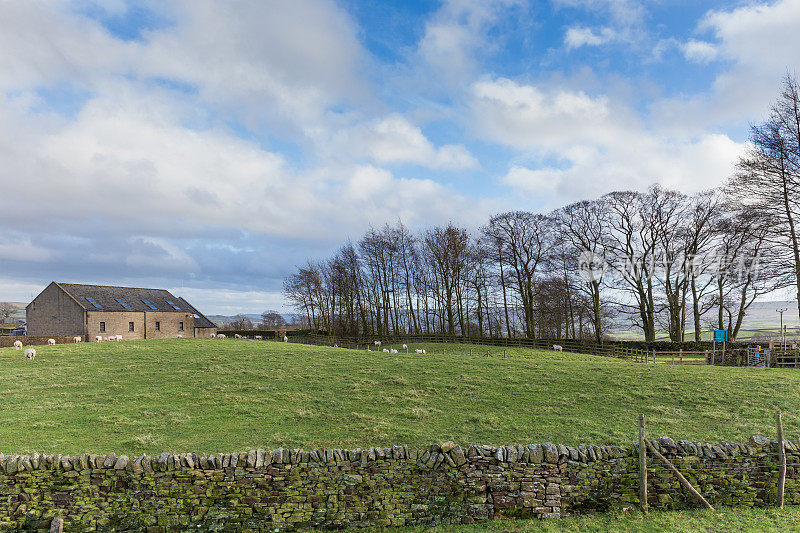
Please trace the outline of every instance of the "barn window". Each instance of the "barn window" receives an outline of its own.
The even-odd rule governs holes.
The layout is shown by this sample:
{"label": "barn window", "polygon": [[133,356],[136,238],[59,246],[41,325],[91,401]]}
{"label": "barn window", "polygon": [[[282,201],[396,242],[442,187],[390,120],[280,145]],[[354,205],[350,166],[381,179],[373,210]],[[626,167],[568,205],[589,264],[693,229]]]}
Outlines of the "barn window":
{"label": "barn window", "polygon": [[100,332],[105,332],[106,330],[106,326],[105,322],[100,322],[99,324],[99,328]]}
{"label": "barn window", "polygon": [[184,322],[179,322],[179,331],[184,331]]}
{"label": "barn window", "polygon": [[133,332],[134,330],[134,322],[129,322],[129,332]]}
{"label": "barn window", "polygon": [[156,331],[160,331],[161,330],[160,326],[160,322],[158,321],[155,322],[155,327]]}

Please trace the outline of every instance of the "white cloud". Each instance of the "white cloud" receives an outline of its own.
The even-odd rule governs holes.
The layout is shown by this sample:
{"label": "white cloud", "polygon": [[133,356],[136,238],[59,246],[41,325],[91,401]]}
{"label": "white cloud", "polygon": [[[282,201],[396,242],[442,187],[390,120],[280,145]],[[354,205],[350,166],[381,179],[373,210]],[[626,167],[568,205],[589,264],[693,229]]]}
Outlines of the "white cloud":
{"label": "white cloud", "polygon": [[74,82],[84,86],[94,84],[104,71],[111,69],[122,75],[131,72],[128,66],[136,55],[136,46],[127,44],[111,37],[96,23],[86,18],[71,13],[59,2],[46,3],[33,2],[0,2],[0,73],[0,90],[13,91],[64,81]]}
{"label": "white cloud", "polygon": [[513,164],[501,182],[521,191],[553,208],[565,202],[598,196],[611,190],[628,189],[644,189],[655,182],[687,192],[697,191],[718,185],[733,169],[733,164],[743,147],[723,135],[705,134],[698,136],[672,135],[645,127],[634,111],[604,96],[590,96],[582,92],[522,85],[507,79],[481,81],[473,86],[476,131],[481,131],[488,140],[516,148],[525,157],[532,159],[536,164]]}
{"label": "white cloud", "polygon": [[475,129],[485,137],[500,143],[524,149],[532,148],[559,149],[566,143],[587,142],[612,143],[621,136],[630,118],[618,113],[610,120],[611,110],[609,100],[602,96],[592,97],[583,92],[558,89],[547,91],[534,86],[519,84],[509,79],[502,78],[495,80],[484,80],[473,84],[472,91],[473,95],[472,106],[477,122]]}
{"label": "white cloud", "polygon": [[479,165],[477,161],[463,145],[445,145],[437,148],[428,140],[419,127],[413,125],[402,115],[394,114],[384,118],[360,124],[349,130],[345,130],[338,135],[335,145],[338,152],[349,152],[358,157],[365,157],[378,164],[410,163],[436,169],[459,170],[477,168]]}
{"label": "white cloud", "polygon": [[437,81],[450,85],[454,85],[467,81],[478,69],[478,56],[492,45],[486,38],[486,31],[499,20],[500,15],[511,7],[521,5],[524,0],[444,0],[443,5],[426,24],[425,32],[418,45],[418,54],[427,65]]}
{"label": "white cloud", "polygon": [[[347,13],[331,0],[295,0],[291,2],[182,0],[152,6],[175,23],[162,29],[145,31],[141,40],[129,42],[114,38],[96,21],[72,12],[67,3],[0,2],[0,88],[9,91],[66,83],[95,90],[112,76],[132,76],[141,80],[161,79],[184,86],[206,102],[224,106],[240,115],[251,127],[264,120],[299,131],[319,121],[331,106],[368,99],[369,92],[360,73],[367,57],[357,38],[357,28]],[[32,39],[32,34],[46,37]]]}
{"label": "white cloud", "polygon": [[708,92],[659,101],[653,105],[654,117],[666,124],[671,123],[678,129],[692,127],[699,131],[722,124],[739,123],[763,116],[776,97],[781,78],[787,71],[792,72],[797,68],[800,45],[800,3],[795,0],[779,0],[771,3],[763,2],[752,3],[730,10],[712,10],[705,15],[698,28],[698,32],[710,34],[712,38],[701,41],[690,41],[683,46],[687,59],[703,62],[714,59],[728,61],[729,67],[718,75]]}
{"label": "white cloud", "polygon": [[31,241],[30,237],[18,231],[10,231],[6,230],[0,234],[0,260],[9,261],[26,261],[40,263],[48,261],[52,259],[53,255],[51,251],[41,246],[36,245]]}
{"label": "white cloud", "polygon": [[244,0],[221,2],[214,0],[184,0],[168,6],[176,20],[175,26],[149,33],[138,68],[143,75],[174,79],[197,86],[202,97],[212,102],[223,102],[232,108],[262,119],[276,117],[290,124],[315,124],[329,106],[365,98],[367,94],[360,71],[367,58],[358,41],[356,25],[347,13],[331,0],[294,0],[290,2],[256,2]]}
{"label": "white cloud", "polygon": [[718,49],[712,44],[705,41],[700,41],[693,39],[691,39],[681,46],[683,53],[687,60],[703,64],[707,63],[715,59],[718,55]]}
{"label": "white cloud", "polygon": [[618,35],[616,31],[607,27],[600,28],[596,31],[591,28],[577,26],[568,28],[565,34],[564,40],[568,49],[575,49],[584,46],[599,46],[610,42],[616,39]]}
{"label": "white cloud", "polygon": [[795,0],[779,0],[771,3],[755,3],[743,6],[730,11],[709,11],[700,26],[700,30],[711,31],[719,42],[719,49],[722,56],[739,64],[763,73],[782,72],[796,64],[798,58],[797,51],[800,47],[800,32],[796,31],[800,23],[800,3]]}

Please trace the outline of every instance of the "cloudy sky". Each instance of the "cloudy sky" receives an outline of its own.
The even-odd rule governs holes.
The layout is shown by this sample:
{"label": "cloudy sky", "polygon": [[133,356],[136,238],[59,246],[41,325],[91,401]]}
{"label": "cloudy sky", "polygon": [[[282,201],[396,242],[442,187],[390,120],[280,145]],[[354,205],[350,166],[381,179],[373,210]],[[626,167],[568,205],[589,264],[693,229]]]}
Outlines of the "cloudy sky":
{"label": "cloudy sky", "polygon": [[749,123],[762,120],[784,74],[800,65],[800,0],[754,1],[644,0],[449,0],[438,1],[306,0],[65,1],[0,0],[0,300],[27,301],[52,280],[165,287],[189,298],[207,313],[260,312],[267,308],[286,309],[280,291],[283,277],[307,258],[324,257],[348,238],[357,239],[367,227],[401,219],[413,229],[450,221],[477,228],[491,213],[509,209],[545,210],[617,189],[643,189],[655,182],[690,192],[715,186],[728,175],[747,138]]}

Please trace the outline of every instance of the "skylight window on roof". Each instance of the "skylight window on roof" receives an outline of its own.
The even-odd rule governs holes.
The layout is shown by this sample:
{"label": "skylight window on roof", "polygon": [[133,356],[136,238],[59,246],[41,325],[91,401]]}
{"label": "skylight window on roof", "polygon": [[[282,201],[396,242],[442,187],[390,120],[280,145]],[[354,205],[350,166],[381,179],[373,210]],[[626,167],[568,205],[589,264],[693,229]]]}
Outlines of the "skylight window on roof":
{"label": "skylight window on roof", "polygon": [[146,305],[152,310],[157,310],[157,307],[152,304],[149,300],[144,300],[143,298],[142,302]]}
{"label": "skylight window on roof", "polygon": [[95,299],[90,297],[85,297],[86,300],[94,306],[92,307],[94,307],[98,309],[102,309],[102,307],[100,304],[96,303]]}
{"label": "skylight window on roof", "polygon": [[125,309],[131,309],[130,305],[129,305],[122,299],[116,299],[117,302]]}
{"label": "skylight window on roof", "polygon": [[174,310],[181,311],[181,308],[175,305],[172,305],[172,307]]}

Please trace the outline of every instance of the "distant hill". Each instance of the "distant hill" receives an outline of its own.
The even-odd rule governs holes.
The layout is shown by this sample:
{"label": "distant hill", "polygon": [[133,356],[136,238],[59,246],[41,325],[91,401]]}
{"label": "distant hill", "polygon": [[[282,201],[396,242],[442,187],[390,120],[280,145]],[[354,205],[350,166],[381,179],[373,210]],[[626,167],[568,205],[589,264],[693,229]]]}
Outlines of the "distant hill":
{"label": "distant hill", "polygon": [[[794,339],[800,338],[800,320],[796,301],[767,301],[763,302],[754,302],[748,310],[744,318],[738,339],[744,341],[750,339],[778,339],[781,321],[777,309],[787,309],[783,314],[783,323],[786,327],[787,337]],[[641,340],[643,336],[640,328],[631,328],[627,325],[611,329],[610,335],[621,340]],[[703,337],[705,341],[710,338],[712,327],[709,323],[716,319],[716,309],[704,314],[702,321]],[[687,308],[687,338],[693,338],[694,325],[691,314],[691,310]],[[657,340],[668,340],[668,335],[660,330],[657,334]]]}
{"label": "distant hill", "polygon": [[[222,328],[233,321],[236,315],[206,315],[210,320]],[[261,314],[243,314],[252,321],[255,327],[258,327],[262,322]],[[288,322],[292,322],[296,315],[284,313],[280,315]]]}

